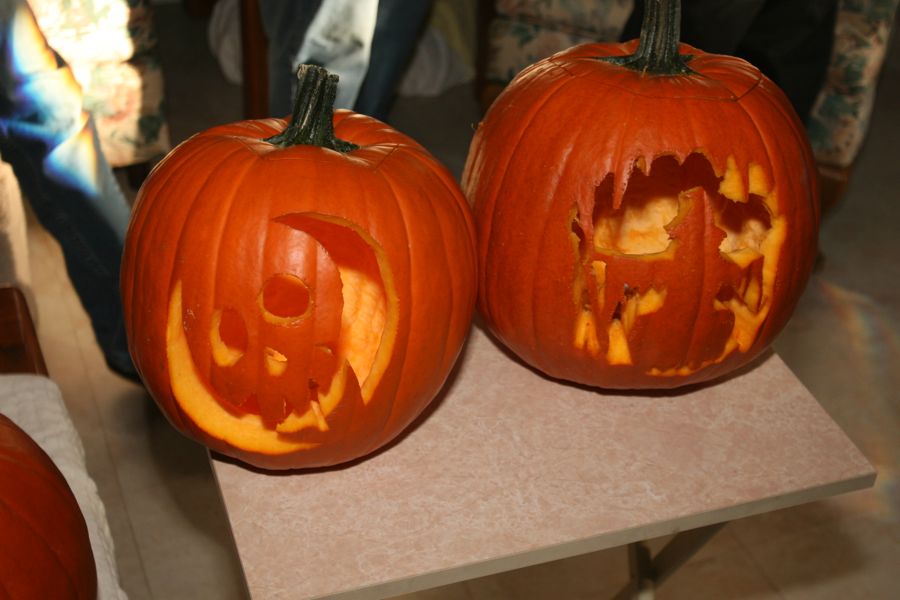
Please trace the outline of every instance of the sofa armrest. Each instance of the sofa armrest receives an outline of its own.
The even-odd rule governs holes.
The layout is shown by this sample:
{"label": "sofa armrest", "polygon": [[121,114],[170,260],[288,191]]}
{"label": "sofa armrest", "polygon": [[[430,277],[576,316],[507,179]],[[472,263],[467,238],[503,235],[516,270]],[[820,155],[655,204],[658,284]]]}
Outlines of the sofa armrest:
{"label": "sofa armrest", "polygon": [[44,375],[48,374],[35,329],[24,294],[15,286],[0,287],[0,373],[28,373]]}

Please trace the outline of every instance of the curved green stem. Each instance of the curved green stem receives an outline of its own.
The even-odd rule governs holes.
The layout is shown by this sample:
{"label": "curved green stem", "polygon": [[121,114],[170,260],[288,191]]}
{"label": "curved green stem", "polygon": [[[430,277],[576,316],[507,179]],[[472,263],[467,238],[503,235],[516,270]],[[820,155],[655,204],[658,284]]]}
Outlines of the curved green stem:
{"label": "curved green stem", "polygon": [[297,71],[298,84],[290,123],[282,132],[263,141],[282,147],[298,145],[313,145],[343,152],[349,152],[358,148],[355,144],[335,138],[333,123],[334,104],[339,76],[331,74],[322,67],[314,65],[301,65]]}
{"label": "curved green stem", "polygon": [[645,0],[643,19],[638,48],[633,55],[614,57],[605,57],[601,59],[639,72],[655,75],[681,75],[694,73],[687,65],[690,57],[679,54],[681,7],[680,0]]}

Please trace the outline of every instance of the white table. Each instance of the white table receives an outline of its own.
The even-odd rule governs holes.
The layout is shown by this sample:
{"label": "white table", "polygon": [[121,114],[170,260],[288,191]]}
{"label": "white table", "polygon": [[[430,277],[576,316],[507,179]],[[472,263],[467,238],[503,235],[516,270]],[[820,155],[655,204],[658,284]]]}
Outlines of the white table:
{"label": "white table", "polygon": [[[696,530],[691,540],[680,538],[659,566],[672,569],[720,523],[871,486],[876,476],[872,466],[774,353],[743,373],[721,383],[680,393],[646,394],[604,393],[550,381],[509,357],[480,330],[474,329],[457,370],[432,408],[397,444],[347,468],[267,475],[213,455],[213,462],[249,590],[254,598],[380,598],[636,542],[676,532]],[[639,544],[631,546],[636,591],[647,559]]]}

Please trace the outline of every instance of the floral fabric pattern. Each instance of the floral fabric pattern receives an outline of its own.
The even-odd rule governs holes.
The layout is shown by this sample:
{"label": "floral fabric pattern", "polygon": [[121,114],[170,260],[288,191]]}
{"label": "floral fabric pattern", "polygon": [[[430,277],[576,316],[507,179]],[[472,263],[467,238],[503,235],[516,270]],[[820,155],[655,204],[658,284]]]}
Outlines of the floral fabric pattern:
{"label": "floral fabric pattern", "polygon": [[822,163],[837,167],[848,167],[853,163],[865,138],[874,102],[878,77],[883,64],[899,0],[840,0],[832,55],[825,83],[815,103],[807,125],[810,138],[817,160]]}
{"label": "floral fabric pattern", "polygon": [[[836,22],[834,44],[826,81],[818,96],[807,124],[810,140],[817,160],[821,163],[846,168],[855,160],[867,132],[879,76],[900,0],[840,0]],[[568,47],[587,42],[617,41],[633,8],[633,0],[495,0],[496,16],[489,30],[490,45],[486,76],[487,81],[504,86],[524,67]]]}
{"label": "floral fabric pattern", "polygon": [[587,42],[617,40],[633,8],[633,0],[496,0],[496,17],[491,24],[489,32],[489,56],[486,75],[487,81],[504,85],[526,66],[568,47]]}
{"label": "floral fabric pattern", "polygon": [[104,154],[111,166],[123,166],[148,161],[170,150],[168,128],[163,112],[163,80],[160,66],[154,55],[156,42],[149,0],[27,0],[49,44],[69,65],[84,95],[84,107],[94,117]]}

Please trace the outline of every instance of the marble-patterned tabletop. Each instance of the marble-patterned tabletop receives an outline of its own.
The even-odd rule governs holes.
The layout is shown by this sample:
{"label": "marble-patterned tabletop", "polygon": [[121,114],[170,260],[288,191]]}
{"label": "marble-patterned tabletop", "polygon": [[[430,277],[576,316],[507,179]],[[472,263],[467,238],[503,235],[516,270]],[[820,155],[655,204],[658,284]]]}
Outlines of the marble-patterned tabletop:
{"label": "marble-patterned tabletop", "polygon": [[255,598],[381,598],[589,552],[803,503],[873,485],[875,474],[873,467],[775,354],[768,354],[753,367],[723,382],[678,393],[628,394],[595,391],[548,380],[508,356],[476,327],[446,388],[421,419],[392,446],[348,467],[287,474],[265,474],[213,455],[212,460],[250,593]]}

